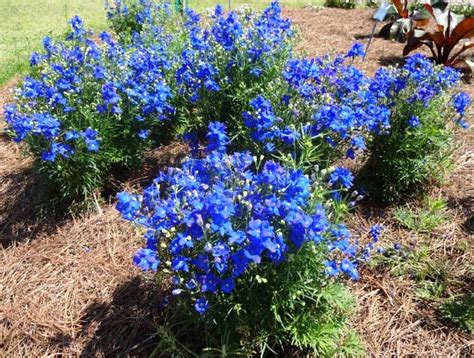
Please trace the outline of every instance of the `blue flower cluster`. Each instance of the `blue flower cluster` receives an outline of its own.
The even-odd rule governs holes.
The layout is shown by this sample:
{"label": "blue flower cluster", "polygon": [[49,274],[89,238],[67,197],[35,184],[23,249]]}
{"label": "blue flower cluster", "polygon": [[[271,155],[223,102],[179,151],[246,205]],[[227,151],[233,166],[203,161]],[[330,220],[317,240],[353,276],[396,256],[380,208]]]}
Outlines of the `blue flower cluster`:
{"label": "blue flower cluster", "polygon": [[444,67],[440,68],[434,65],[429,59],[422,55],[417,54],[407,58],[405,65],[400,68],[387,68],[381,67],[376,73],[370,84],[370,88],[375,97],[385,103],[390,107],[406,93],[407,98],[405,100],[409,103],[419,102],[427,106],[432,99],[448,90],[458,84],[460,77],[460,73],[452,68],[448,67]]}
{"label": "blue flower cluster", "polygon": [[[289,170],[272,161],[266,161],[259,172],[252,170],[253,159],[249,152],[226,154],[225,149],[228,140],[224,125],[216,122],[209,126],[209,143],[207,156],[201,159],[187,159],[180,168],[171,168],[159,175],[141,196],[122,192],[117,195],[118,201],[117,208],[124,218],[145,228],[146,247],[137,251],[133,262],[142,269],[155,271],[160,268],[172,272],[173,294],[178,295],[185,292],[194,298],[196,311],[203,313],[208,309],[210,296],[218,293],[229,294],[234,290],[237,283],[252,265],[277,264],[308,242],[328,246],[328,257],[335,257],[326,263],[331,269],[331,275],[346,274],[354,279],[358,277],[356,255],[359,247],[349,242],[349,232],[344,226],[331,224],[321,203],[312,203],[312,182],[299,170]],[[337,181],[349,186],[352,178],[347,170],[337,171]]]}
{"label": "blue flower cluster", "polygon": [[[384,103],[389,109],[403,101],[414,105],[419,104],[423,107],[428,107],[432,100],[454,88],[460,82],[460,73],[451,67],[437,67],[428,59],[422,55],[417,54],[407,58],[405,65],[400,68],[380,68],[376,73],[370,84],[370,88],[380,103]],[[451,106],[458,116],[455,118],[455,122],[465,129],[469,126],[467,122],[464,118],[465,113],[470,104],[470,98],[468,94],[464,92],[459,92],[454,95],[452,99]],[[421,124],[420,120],[417,116],[413,115],[408,118],[408,124],[410,128],[418,128]]]}
{"label": "blue flower cluster", "polygon": [[144,150],[152,142],[147,139],[153,130],[162,126],[164,121],[173,117],[176,109],[171,104],[173,96],[171,87],[167,85],[166,72],[172,67],[165,41],[159,46],[147,46],[139,40],[135,46],[127,47],[119,43],[108,33],[101,33],[98,39],[92,39],[92,33],[86,30],[81,19],[76,16],[70,21],[71,31],[64,41],[54,41],[48,37],[43,40],[44,53],[34,53],[30,61],[32,68],[31,75],[26,77],[16,93],[15,103],[5,107],[6,121],[16,141],[25,141],[30,152],[46,170],[48,177],[64,178],[74,176],[75,180],[64,184],[71,187],[71,191],[81,195],[95,189],[83,187],[89,183],[99,184],[113,165],[128,167],[139,164]]}
{"label": "blue flower cluster", "polygon": [[333,60],[328,57],[309,59],[290,59],[283,70],[282,75],[288,86],[281,98],[273,104],[268,100],[260,96],[249,102],[252,110],[244,113],[244,121],[247,127],[251,129],[251,135],[254,140],[264,143],[265,149],[269,151],[289,145],[289,149],[303,135],[325,143],[331,147],[333,152],[340,150],[353,159],[358,151],[365,149],[365,137],[371,133],[377,134],[390,127],[390,111],[384,103],[380,103],[370,89],[370,79],[354,67],[346,63],[346,59],[360,55],[363,50],[360,46],[354,46],[346,56],[336,56]]}
{"label": "blue flower cluster", "polygon": [[159,2],[152,0],[137,0],[131,1],[115,0],[108,3],[107,12],[107,17],[113,31],[120,37],[122,41],[129,41],[138,35],[145,28],[163,26],[172,15],[171,7],[168,2]]}
{"label": "blue flower cluster", "polygon": [[240,15],[233,11],[225,15],[222,6],[217,6],[210,20],[203,21],[200,15],[190,9],[186,10],[183,30],[185,39],[182,51],[179,55],[177,69],[175,76],[179,94],[185,97],[188,102],[195,105],[199,109],[206,104],[210,97],[215,100],[217,92],[222,96],[228,95],[237,89],[237,81],[254,81],[273,68],[277,59],[284,58],[291,50],[290,41],[292,34],[290,21],[281,17],[281,9],[278,2],[272,2],[269,8],[257,15]]}
{"label": "blue flower cluster", "polygon": [[245,126],[250,129],[250,135],[252,139],[265,145],[265,150],[272,153],[277,147],[281,148],[282,144],[290,146],[294,144],[299,137],[300,139],[300,134],[293,126],[284,124],[283,119],[276,116],[272,104],[261,95],[250,101],[250,106],[253,111],[247,111],[243,113],[243,117]]}

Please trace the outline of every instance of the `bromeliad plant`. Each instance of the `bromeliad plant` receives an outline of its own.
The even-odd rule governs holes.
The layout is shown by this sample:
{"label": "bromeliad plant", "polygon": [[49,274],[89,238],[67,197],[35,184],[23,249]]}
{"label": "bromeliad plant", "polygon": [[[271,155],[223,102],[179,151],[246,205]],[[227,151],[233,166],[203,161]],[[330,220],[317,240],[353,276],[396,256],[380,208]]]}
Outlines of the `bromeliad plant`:
{"label": "bromeliad plant", "polygon": [[474,46],[474,42],[461,42],[473,38],[474,38],[474,18],[465,18],[461,15],[454,14],[448,6],[444,11],[433,7],[427,4],[424,4],[425,9],[431,14],[436,23],[436,30],[425,29],[427,30],[416,29],[409,34],[407,43],[403,51],[403,55],[406,56],[410,53],[424,46],[428,47],[433,57],[435,63],[453,67],[458,67],[464,69],[471,74],[474,70],[474,63],[469,60],[459,58],[463,53]]}
{"label": "bromeliad plant", "polygon": [[[180,168],[171,168],[159,175],[142,195],[119,193],[117,208],[124,218],[143,227],[147,246],[138,250],[134,258],[135,264],[144,270],[159,272],[161,278],[170,280],[176,300],[192,305],[197,313],[206,317],[207,330],[228,325],[230,320],[237,320],[230,327],[231,335],[254,334],[246,342],[256,343],[263,352],[267,343],[269,349],[282,349],[276,343],[299,343],[299,348],[317,348],[325,338],[330,340],[328,351],[337,349],[343,323],[336,296],[318,301],[315,297],[322,297],[332,289],[339,290],[328,277],[346,275],[353,279],[358,279],[358,265],[369,257],[373,244],[361,248],[350,240],[349,232],[345,226],[331,221],[335,214],[324,208],[325,191],[347,191],[352,185],[353,175],[344,168],[335,169],[326,177],[313,182],[300,170],[286,169],[274,161],[256,162],[249,152],[225,154],[228,138],[223,124],[216,122],[209,125],[207,154],[203,159],[187,159]],[[293,275],[293,286],[303,286],[302,276],[298,277],[297,272],[305,272],[305,267],[313,269],[313,281],[304,278],[308,296],[294,292],[290,302],[274,302],[283,297],[278,293],[273,294],[272,285],[286,291],[291,289],[280,284],[284,282],[277,272]],[[307,255],[313,256],[306,261],[299,258]],[[319,327],[324,321],[327,325],[324,329]],[[295,259],[299,265],[290,266]]]}
{"label": "bromeliad plant", "polygon": [[392,5],[382,3],[377,13],[383,11],[386,18],[394,15],[398,16],[398,18],[384,26],[380,33],[384,36],[392,40],[400,42],[405,42],[409,33],[415,28],[423,28],[429,23],[429,15],[423,11],[419,7],[415,7],[411,4],[409,5],[408,0],[392,0]]}

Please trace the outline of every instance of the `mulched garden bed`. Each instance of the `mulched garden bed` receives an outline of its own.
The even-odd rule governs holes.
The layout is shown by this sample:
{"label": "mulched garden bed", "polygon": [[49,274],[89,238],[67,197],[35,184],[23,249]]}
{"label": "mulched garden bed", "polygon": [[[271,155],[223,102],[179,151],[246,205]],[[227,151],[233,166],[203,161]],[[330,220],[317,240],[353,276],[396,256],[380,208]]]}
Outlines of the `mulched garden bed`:
{"label": "mulched garden bed", "polygon": [[[0,141],[0,242],[2,246],[0,260],[0,350],[1,356],[105,356],[144,355],[152,351],[157,338],[154,326],[160,318],[159,293],[150,276],[143,275],[131,263],[131,255],[140,244],[140,240],[128,223],[121,220],[111,204],[103,200],[98,211],[82,217],[57,220],[38,210],[39,192],[31,161],[22,156],[18,147],[2,135]],[[353,322],[369,354],[377,356],[468,356],[473,353],[473,337],[454,329],[438,319],[435,307],[416,298],[411,277],[395,277],[387,271],[366,268],[359,282],[351,285],[359,301],[358,313]],[[429,246],[433,256],[449,263],[450,275],[461,282],[458,286],[451,288],[452,292],[461,292],[474,283],[470,267],[473,261],[472,230],[467,223],[473,214],[474,178],[473,131],[461,135],[457,167],[446,186],[433,189],[432,195],[447,198],[449,222],[430,238]],[[284,10],[301,30],[301,47],[309,56],[345,52],[355,40],[365,43],[372,28],[372,10],[311,9],[313,8]],[[364,203],[350,219],[355,234],[366,232],[372,224],[382,222],[387,229],[384,240],[416,248],[418,242],[424,239],[404,230],[389,218],[392,209]],[[366,62],[356,63],[362,70],[372,73],[380,66],[399,62],[403,46],[375,37]],[[152,153],[149,163],[160,166],[184,152],[177,145]],[[153,176],[156,167],[148,166],[138,178],[129,182],[127,186],[139,186]],[[0,107],[8,100],[13,81],[0,90]],[[468,242],[468,249],[460,251],[459,244]],[[465,87],[474,96],[474,86]]]}

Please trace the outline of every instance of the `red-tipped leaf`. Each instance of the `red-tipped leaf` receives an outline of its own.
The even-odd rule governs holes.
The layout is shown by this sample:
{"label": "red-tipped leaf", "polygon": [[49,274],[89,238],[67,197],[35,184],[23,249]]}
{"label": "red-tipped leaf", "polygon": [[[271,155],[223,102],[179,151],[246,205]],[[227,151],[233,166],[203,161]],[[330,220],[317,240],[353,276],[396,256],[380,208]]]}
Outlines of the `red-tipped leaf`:
{"label": "red-tipped leaf", "polygon": [[401,0],[392,0],[392,2],[397,10],[398,14],[403,18],[407,18],[409,17],[409,13],[406,4],[407,6],[407,0],[404,1],[404,4],[402,4]]}
{"label": "red-tipped leaf", "polygon": [[452,32],[450,37],[447,40],[448,45],[451,46],[455,46],[459,41],[463,39],[474,38],[474,18],[466,18],[460,22]]}

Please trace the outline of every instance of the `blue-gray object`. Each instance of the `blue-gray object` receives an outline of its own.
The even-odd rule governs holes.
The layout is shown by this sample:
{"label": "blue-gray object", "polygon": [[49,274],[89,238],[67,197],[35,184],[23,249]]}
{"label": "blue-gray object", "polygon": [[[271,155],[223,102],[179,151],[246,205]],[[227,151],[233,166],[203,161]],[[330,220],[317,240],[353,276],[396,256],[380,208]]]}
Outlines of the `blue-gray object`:
{"label": "blue-gray object", "polygon": [[394,5],[386,3],[382,3],[375,13],[374,13],[373,17],[376,21],[380,22],[384,21],[387,16],[388,15],[393,14],[397,14],[397,11]]}

